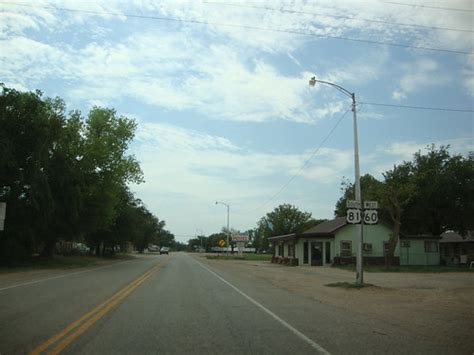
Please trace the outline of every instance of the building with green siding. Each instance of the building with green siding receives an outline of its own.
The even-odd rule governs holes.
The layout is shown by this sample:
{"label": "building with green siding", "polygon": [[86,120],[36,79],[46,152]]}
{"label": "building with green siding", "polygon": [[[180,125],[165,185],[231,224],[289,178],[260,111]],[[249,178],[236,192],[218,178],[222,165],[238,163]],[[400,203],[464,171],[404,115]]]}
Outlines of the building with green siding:
{"label": "building with green siding", "polygon": [[[356,225],[347,224],[345,217],[339,217],[332,220],[326,221],[301,233],[296,233],[268,238],[274,247],[273,262],[282,262],[292,265],[322,266],[336,264],[350,264],[355,263],[358,245],[358,233]],[[404,265],[439,265],[439,249],[438,238],[425,236],[402,236],[395,249],[393,263]],[[383,223],[375,225],[363,225],[363,231],[364,241],[363,246],[364,264],[384,264],[390,237],[392,232],[391,227]]]}

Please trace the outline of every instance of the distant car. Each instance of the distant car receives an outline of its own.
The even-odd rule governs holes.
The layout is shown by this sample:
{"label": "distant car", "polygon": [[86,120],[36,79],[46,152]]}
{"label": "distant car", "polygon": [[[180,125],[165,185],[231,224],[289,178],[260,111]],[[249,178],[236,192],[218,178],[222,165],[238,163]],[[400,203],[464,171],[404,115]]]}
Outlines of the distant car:
{"label": "distant car", "polygon": [[149,245],[148,247],[148,251],[151,252],[155,252],[159,251],[159,247],[155,245]]}
{"label": "distant car", "polygon": [[167,247],[162,247],[160,250],[160,255],[165,254],[167,254],[168,256],[169,252],[169,248]]}

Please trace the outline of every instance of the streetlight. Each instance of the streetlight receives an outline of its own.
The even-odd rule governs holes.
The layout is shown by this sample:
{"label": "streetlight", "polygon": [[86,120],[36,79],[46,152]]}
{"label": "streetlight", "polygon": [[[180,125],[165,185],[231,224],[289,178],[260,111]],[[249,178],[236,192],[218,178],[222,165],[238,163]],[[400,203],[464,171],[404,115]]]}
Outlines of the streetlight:
{"label": "streetlight", "polygon": [[229,229],[229,212],[230,208],[229,204],[222,202],[216,201],[215,204],[221,204],[227,207],[227,241],[226,245],[227,249],[227,253],[228,253],[229,241],[230,230]]}
{"label": "streetlight", "polygon": [[[354,153],[355,175],[355,199],[360,205],[362,208],[362,201],[360,181],[359,154],[357,129],[356,108],[356,104],[355,93],[352,93],[346,89],[336,84],[326,81],[318,80],[314,75],[309,81],[309,85],[314,87],[318,83],[326,84],[334,87],[344,94],[352,99],[353,124],[354,138]],[[361,222],[358,226],[358,236],[359,234],[358,242],[357,263],[356,284],[361,285],[363,284],[363,221],[363,217]]]}
{"label": "streetlight", "polygon": [[203,249],[202,240],[203,236],[204,238],[204,233],[202,229],[196,229],[196,235],[199,232],[202,234],[199,236],[201,248],[200,251],[201,253]]}

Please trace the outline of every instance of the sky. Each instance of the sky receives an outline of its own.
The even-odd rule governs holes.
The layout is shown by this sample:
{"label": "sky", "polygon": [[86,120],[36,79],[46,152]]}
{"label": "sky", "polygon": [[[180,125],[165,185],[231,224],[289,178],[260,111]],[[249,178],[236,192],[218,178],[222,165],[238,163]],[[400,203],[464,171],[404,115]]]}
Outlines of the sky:
{"label": "sky", "polygon": [[382,180],[383,173],[430,144],[450,145],[450,153],[467,155],[474,150],[473,98],[474,94],[474,2],[453,0],[347,1],[325,0],[303,1],[165,1],[0,1],[0,83],[21,90],[42,90],[46,96],[59,96],[66,101],[68,110],[79,109],[85,116],[92,106],[116,108],[117,112],[138,122],[135,139],[129,150],[141,164],[146,183],[129,187],[182,243],[200,233],[206,235],[218,232],[226,225],[227,213],[224,203],[230,205],[230,227],[242,232],[255,227],[258,220],[280,204],[289,203],[319,219],[333,217],[343,178],[354,180],[354,150],[351,100],[332,86],[320,84],[310,88],[308,81],[313,76],[339,85],[356,94],[361,174],[369,173]]}

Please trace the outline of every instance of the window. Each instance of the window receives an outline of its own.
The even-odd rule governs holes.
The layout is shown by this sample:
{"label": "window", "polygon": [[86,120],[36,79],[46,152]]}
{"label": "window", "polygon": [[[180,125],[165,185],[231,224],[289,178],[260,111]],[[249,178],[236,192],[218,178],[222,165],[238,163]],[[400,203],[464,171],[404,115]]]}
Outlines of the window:
{"label": "window", "polygon": [[341,249],[340,254],[341,252],[341,256],[352,256],[352,245],[351,241],[341,241],[340,245]]}
{"label": "window", "polygon": [[434,253],[438,252],[438,243],[435,241],[425,241],[424,244],[425,252],[430,253]]}
{"label": "window", "polygon": [[363,251],[367,253],[371,253],[372,251],[372,244],[370,243],[363,243]]}
{"label": "window", "polygon": [[410,241],[401,241],[401,247],[409,248],[410,246]]}
{"label": "window", "polygon": [[388,241],[384,241],[383,244],[383,252],[384,256],[387,255],[390,249],[390,243]]}
{"label": "window", "polygon": [[303,256],[304,260],[303,262],[304,264],[308,264],[308,259],[309,255],[308,250],[309,249],[308,246],[308,242],[304,242],[303,247],[304,251],[303,249]]}
{"label": "window", "polygon": [[290,257],[294,257],[294,244],[289,244],[288,247],[288,256]]}
{"label": "window", "polygon": [[279,245],[278,246],[278,255],[282,257],[283,257],[284,246],[281,244]]}

